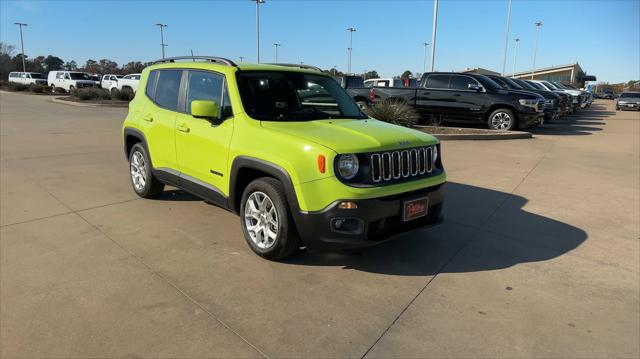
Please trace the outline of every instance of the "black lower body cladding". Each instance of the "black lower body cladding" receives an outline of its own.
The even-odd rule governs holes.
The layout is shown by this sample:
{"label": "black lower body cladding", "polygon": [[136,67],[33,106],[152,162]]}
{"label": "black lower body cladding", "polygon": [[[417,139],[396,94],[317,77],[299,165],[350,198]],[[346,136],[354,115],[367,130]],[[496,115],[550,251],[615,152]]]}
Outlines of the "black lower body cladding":
{"label": "black lower body cladding", "polygon": [[[358,205],[357,209],[339,209],[337,204],[350,199],[335,202],[325,210],[307,213],[299,212],[293,214],[300,238],[308,248],[319,250],[338,250],[372,246],[393,238],[397,235],[437,224],[442,221],[443,191],[444,184],[402,194],[372,199],[360,200],[352,200]],[[404,202],[426,197],[428,198],[428,208],[426,216],[407,221],[403,221]],[[338,221],[341,227],[336,228]]]}

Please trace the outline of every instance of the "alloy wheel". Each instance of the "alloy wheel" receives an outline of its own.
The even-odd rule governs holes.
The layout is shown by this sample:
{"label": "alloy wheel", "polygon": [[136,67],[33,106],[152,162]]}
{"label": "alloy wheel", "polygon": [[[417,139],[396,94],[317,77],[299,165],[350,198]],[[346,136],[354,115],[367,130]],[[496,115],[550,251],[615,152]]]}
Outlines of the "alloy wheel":
{"label": "alloy wheel", "polygon": [[508,114],[504,112],[497,112],[499,113],[495,113],[491,119],[491,126],[495,129],[501,130],[508,129],[511,125],[512,120],[509,114]]}
{"label": "alloy wheel", "polygon": [[278,233],[278,215],[275,207],[270,197],[263,192],[255,191],[249,196],[245,204],[244,219],[245,228],[253,243],[259,248],[264,250],[270,248],[275,244]]}
{"label": "alloy wheel", "polygon": [[131,174],[132,182],[136,191],[140,192],[145,188],[146,182],[146,176],[145,161],[143,155],[137,151],[133,153],[132,158],[130,164],[130,170]]}

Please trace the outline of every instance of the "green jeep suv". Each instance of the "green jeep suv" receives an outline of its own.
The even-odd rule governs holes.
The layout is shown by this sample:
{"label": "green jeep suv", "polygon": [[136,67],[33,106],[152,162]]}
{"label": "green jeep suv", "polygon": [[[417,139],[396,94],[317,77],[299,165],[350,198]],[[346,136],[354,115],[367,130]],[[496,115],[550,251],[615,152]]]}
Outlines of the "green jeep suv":
{"label": "green jeep suv", "polygon": [[212,57],[182,57],[160,60],[143,70],[140,84],[123,125],[124,150],[130,165],[130,177],[134,191],[143,198],[159,197],[166,185],[177,187],[238,214],[245,239],[255,253],[270,260],[284,258],[300,247],[323,250],[337,250],[373,245],[401,233],[438,223],[441,219],[445,175],[437,139],[427,134],[367,117],[333,78],[314,67],[298,65],[237,64],[227,59]]}

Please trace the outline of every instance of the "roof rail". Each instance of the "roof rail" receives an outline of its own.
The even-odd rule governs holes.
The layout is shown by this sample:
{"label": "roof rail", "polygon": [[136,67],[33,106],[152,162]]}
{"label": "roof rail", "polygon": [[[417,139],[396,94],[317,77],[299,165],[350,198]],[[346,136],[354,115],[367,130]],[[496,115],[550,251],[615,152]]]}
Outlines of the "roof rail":
{"label": "roof rail", "polygon": [[289,67],[296,67],[306,69],[310,69],[322,72],[323,70],[320,68],[315,66],[302,64],[281,63],[280,63],[269,63],[269,65],[273,65]]}
{"label": "roof rail", "polygon": [[171,57],[157,60],[151,63],[153,64],[168,63],[172,63],[178,61],[183,61],[190,60],[195,62],[197,60],[202,60],[206,61],[225,65],[230,66],[238,66],[233,61],[225,58],[220,57],[204,56],[181,56],[179,57]]}

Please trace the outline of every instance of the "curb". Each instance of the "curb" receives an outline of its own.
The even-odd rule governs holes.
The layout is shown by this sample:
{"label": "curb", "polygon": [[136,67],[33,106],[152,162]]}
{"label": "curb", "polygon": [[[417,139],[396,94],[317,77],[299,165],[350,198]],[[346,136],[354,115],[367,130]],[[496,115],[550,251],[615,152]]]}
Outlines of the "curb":
{"label": "curb", "polygon": [[79,107],[102,107],[123,108],[127,108],[129,104],[107,104],[85,103],[79,103],[79,102],[63,100],[62,97],[54,97],[53,99],[52,97],[52,102],[62,104]]}
{"label": "curb", "polygon": [[[500,140],[523,139],[527,139],[533,137],[531,132],[521,131],[516,131],[492,132],[488,129],[486,133],[471,133],[449,134],[434,134],[425,130],[427,126],[415,126],[416,129],[436,137],[440,140]],[[458,129],[462,132],[465,132],[464,128],[449,127],[449,129]]]}

